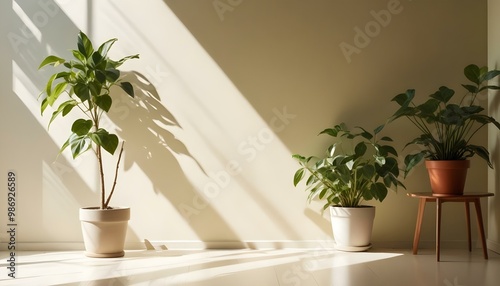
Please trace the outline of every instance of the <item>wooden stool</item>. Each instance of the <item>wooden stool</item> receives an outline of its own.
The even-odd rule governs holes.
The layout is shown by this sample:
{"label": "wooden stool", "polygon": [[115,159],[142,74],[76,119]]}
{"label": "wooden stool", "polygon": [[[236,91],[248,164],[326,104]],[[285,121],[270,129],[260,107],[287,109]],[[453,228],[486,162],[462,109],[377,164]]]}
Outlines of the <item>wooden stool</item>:
{"label": "wooden stool", "polygon": [[441,196],[437,196],[430,192],[421,192],[417,193],[407,193],[408,196],[419,199],[419,203],[417,219],[413,244],[413,254],[417,254],[421,227],[426,202],[436,202],[436,257],[437,261],[440,261],[440,239],[441,217],[441,204],[445,202],[465,202],[466,217],[468,237],[468,247],[470,252],[472,250],[471,241],[470,218],[470,212],[469,203],[473,202],[475,207],[478,225],[478,229],[480,236],[483,250],[484,258],[488,259],[486,244],[486,240],[484,234],[484,229],[481,209],[480,198],[485,197],[493,196],[493,193],[470,193],[459,195]]}

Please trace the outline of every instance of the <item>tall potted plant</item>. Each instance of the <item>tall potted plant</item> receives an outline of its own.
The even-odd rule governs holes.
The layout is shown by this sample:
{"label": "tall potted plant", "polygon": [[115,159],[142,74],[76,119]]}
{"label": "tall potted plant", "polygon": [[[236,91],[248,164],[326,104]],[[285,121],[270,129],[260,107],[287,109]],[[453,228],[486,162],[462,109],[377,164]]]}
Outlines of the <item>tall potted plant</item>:
{"label": "tall potted plant", "polygon": [[500,130],[500,122],[484,113],[484,108],[477,104],[478,96],[483,91],[500,89],[498,85],[488,84],[488,81],[493,79],[500,74],[499,70],[490,70],[486,67],[482,67],[472,64],[464,67],[464,75],[470,82],[462,85],[467,91],[458,101],[454,101],[455,91],[445,86],[441,86],[436,92],[430,95],[428,100],[420,104],[414,103],[415,95],[415,89],[410,89],[391,99],[399,105],[399,109],[390,117],[389,122],[403,117],[408,119],[421,132],[419,136],[407,143],[405,147],[412,144],[422,146],[419,152],[408,154],[405,158],[405,169],[404,176],[406,177],[412,168],[419,164],[424,158],[429,173],[431,188],[436,195],[462,194],[466,179],[467,170],[470,164],[468,158],[477,155],[486,161],[489,167],[493,169],[488,150],[483,146],[472,144],[471,140],[482,127],[492,123]]}
{"label": "tall potted plant", "polygon": [[105,182],[105,172],[103,166],[103,150],[113,155],[118,148],[119,142],[117,135],[110,133],[101,126],[101,118],[111,109],[113,100],[111,93],[113,86],[118,86],[130,96],[134,98],[134,90],[130,83],[121,80],[119,67],[125,62],[130,59],[138,58],[138,55],[131,55],[115,61],[108,57],[108,52],[117,39],[113,38],[105,42],[95,49],[86,34],[80,31],[77,40],[77,49],[72,51],[73,59],[67,60],[51,54],[41,62],[39,69],[49,65],[55,67],[59,66],[63,69],[50,76],[44,90],[41,93],[41,111],[42,115],[49,105],[54,110],[50,119],[48,129],[56,117],[63,117],[75,111],[79,112],[83,117],[75,120],[72,124],[70,136],[61,147],[60,153],[69,148],[74,159],[91,149],[97,158],[97,164],[100,177],[100,206],[80,208],[80,217],[87,256],[96,257],[119,257],[125,255],[123,250],[128,221],[130,217],[130,208],[110,207],[110,201],[116,187],[119,165],[123,150],[122,142],[115,168],[114,180],[108,192]]}
{"label": "tall potted plant", "polygon": [[293,155],[300,165],[294,176],[294,185],[297,186],[306,176],[306,189],[309,193],[308,198],[309,202],[317,198],[324,201],[323,210],[330,209],[332,227],[337,249],[349,251],[361,251],[369,248],[375,211],[375,207],[363,205],[362,201],[376,200],[381,202],[386,198],[389,188],[405,187],[399,179],[399,169],[396,150],[386,143],[393,140],[389,137],[378,137],[384,126],[379,126],[371,133],[361,127],[355,127],[359,132],[352,131],[343,123],[342,123],[319,133],[332,136],[335,140],[328,148],[323,157]]}

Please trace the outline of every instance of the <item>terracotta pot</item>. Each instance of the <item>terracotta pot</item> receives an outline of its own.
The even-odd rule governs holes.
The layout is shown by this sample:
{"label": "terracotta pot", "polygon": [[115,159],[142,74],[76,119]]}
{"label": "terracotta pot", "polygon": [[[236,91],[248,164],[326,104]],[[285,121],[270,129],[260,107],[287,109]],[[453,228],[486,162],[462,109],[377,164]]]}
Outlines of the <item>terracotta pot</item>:
{"label": "terracotta pot", "polygon": [[432,192],[436,195],[440,195],[444,196],[449,195],[459,195],[463,194],[468,169],[470,165],[470,160],[429,160],[425,162],[428,170]]}
{"label": "terracotta pot", "polygon": [[81,208],[79,212],[85,247],[85,255],[89,257],[108,258],[124,256],[124,244],[128,225],[128,221],[130,218],[130,208],[117,208],[102,210],[101,209],[92,207],[93,208]]}
{"label": "terracotta pot", "polygon": [[343,251],[364,251],[372,247],[370,242],[375,214],[375,207],[371,206],[361,206],[359,207],[330,207],[331,221],[336,248]]}

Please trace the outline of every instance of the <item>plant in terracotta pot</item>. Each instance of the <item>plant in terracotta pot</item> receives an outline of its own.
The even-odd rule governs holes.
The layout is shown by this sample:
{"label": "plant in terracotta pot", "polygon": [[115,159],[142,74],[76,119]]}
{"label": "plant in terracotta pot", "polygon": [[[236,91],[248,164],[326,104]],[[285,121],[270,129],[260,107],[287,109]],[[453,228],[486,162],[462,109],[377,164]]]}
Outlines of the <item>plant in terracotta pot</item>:
{"label": "plant in terracotta pot", "polygon": [[[117,39],[113,38],[105,42],[95,50],[87,35],[80,31],[77,38],[77,49],[72,50],[73,59],[67,60],[51,54],[41,62],[39,69],[49,65],[62,69],[50,76],[41,95],[41,110],[42,116],[49,106],[54,110],[50,119],[48,129],[57,117],[65,118],[68,114],[77,112],[83,116],[72,123],[69,137],[61,147],[60,153],[69,148],[74,159],[90,150],[95,154],[100,177],[100,203],[98,207],[80,208],[80,217],[86,250],[86,255],[94,257],[117,257],[125,255],[123,250],[127,225],[130,215],[130,208],[110,207],[110,201],[116,187],[119,165],[123,150],[123,141],[120,149],[116,164],[114,180],[109,191],[106,187],[105,180],[105,171],[103,167],[103,151],[114,155],[118,148],[119,142],[117,135],[108,132],[101,124],[102,117],[111,109],[113,101],[112,95],[117,91],[112,88],[117,85],[130,96],[134,97],[134,90],[130,83],[121,80],[119,67],[125,62],[130,59],[138,58],[138,55],[127,56],[117,61],[108,58],[108,52]],[[109,239],[118,235],[117,241]],[[103,240],[94,246],[92,242]],[[88,237],[95,234],[96,238]]]}
{"label": "plant in terracotta pot", "polygon": [[305,157],[297,154],[293,155],[300,165],[294,176],[294,185],[296,186],[305,179],[306,189],[309,193],[308,200],[319,199],[324,201],[323,210],[330,209],[333,231],[337,248],[341,250],[354,251],[367,250],[370,246],[370,240],[375,212],[375,207],[362,205],[362,201],[376,200],[382,202],[386,197],[390,188],[405,187],[402,182],[398,179],[400,170],[398,165],[396,149],[386,143],[393,141],[389,136],[378,137],[384,126],[378,126],[372,133],[361,127],[356,127],[354,132],[342,123],[319,133],[332,136],[335,140],[327,149],[323,157]]}
{"label": "plant in terracotta pot", "polygon": [[477,155],[486,161],[489,167],[493,168],[487,149],[483,146],[472,144],[471,140],[480,129],[491,123],[500,129],[500,123],[492,117],[485,114],[484,108],[477,104],[479,94],[488,90],[495,90],[500,89],[499,85],[489,85],[488,81],[493,79],[500,74],[499,70],[490,70],[486,67],[482,67],[472,64],[464,67],[464,75],[470,82],[462,85],[466,91],[457,101],[454,97],[456,94],[454,90],[443,85],[424,102],[420,104],[415,104],[415,90],[411,89],[394,97],[392,100],[400,106],[388,121],[393,121],[402,117],[406,118],[421,132],[419,136],[407,143],[405,147],[412,144],[421,146],[420,151],[409,154],[405,157],[405,178],[411,169],[425,159],[429,174],[432,191],[437,195],[463,194],[467,170],[470,164],[468,158]]}

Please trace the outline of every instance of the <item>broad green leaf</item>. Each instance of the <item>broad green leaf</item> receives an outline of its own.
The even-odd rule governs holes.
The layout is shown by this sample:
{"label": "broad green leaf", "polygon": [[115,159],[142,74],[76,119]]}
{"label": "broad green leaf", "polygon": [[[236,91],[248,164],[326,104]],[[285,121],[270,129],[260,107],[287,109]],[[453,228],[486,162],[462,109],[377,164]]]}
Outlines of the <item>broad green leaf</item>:
{"label": "broad green leaf", "polygon": [[447,103],[453,96],[455,92],[451,89],[445,86],[441,86],[438,91],[437,90],[434,94],[430,95],[431,97],[436,99],[440,101],[440,102]]}
{"label": "broad green leaf", "polygon": [[77,157],[85,152],[91,148],[91,142],[88,137],[84,136],[79,136],[73,133],[72,133],[67,140],[62,146],[59,152],[60,155],[68,146],[69,148],[70,146],[73,159],[77,158]]}
{"label": "broad green leaf", "polygon": [[110,108],[112,105],[112,99],[109,95],[105,94],[106,95],[97,96],[95,99],[95,101],[96,105],[106,112],[108,112]]}
{"label": "broad green leaf", "polygon": [[120,75],[120,71],[116,69],[106,69],[105,71],[106,79],[111,82],[113,83],[117,81],[119,79]]}
{"label": "broad green leaf", "polygon": [[89,87],[85,84],[81,83],[77,83],[73,88],[74,93],[79,97],[82,102],[86,101],[90,99],[90,92]]}
{"label": "broad green leaf", "polygon": [[379,149],[380,154],[384,156],[388,156],[388,154],[391,154],[397,157],[398,155],[397,151],[396,150],[393,146],[387,145],[382,145],[384,146],[380,146]]}
{"label": "broad green leaf", "polygon": [[399,94],[394,97],[391,101],[394,101],[403,107],[408,106],[409,104],[413,99],[415,95],[415,91],[414,89],[410,89],[403,93]]}
{"label": "broad green leaf", "polygon": [[87,136],[86,135],[80,136],[75,135],[77,134],[71,134],[76,136],[70,137],[70,142],[69,142],[71,149],[72,155],[74,159],[90,149],[91,147],[91,142]]}
{"label": "broad green leaf", "polygon": [[482,79],[483,81],[487,81],[492,79],[497,76],[500,75],[500,71],[498,70],[491,70],[486,73]]}
{"label": "broad green leaf", "polygon": [[73,124],[71,128],[71,131],[77,135],[80,136],[87,135],[92,127],[93,125],[92,121],[90,120],[81,119],[77,119]]}
{"label": "broad green leaf", "polygon": [[41,63],[38,68],[39,69],[47,65],[52,65],[55,67],[59,65],[59,64],[63,64],[65,61],[65,59],[53,55],[49,55],[51,56],[46,57]]}
{"label": "broad green leaf", "polygon": [[467,85],[463,84],[461,85],[470,92],[472,93],[476,93],[480,91],[479,89],[478,91],[478,86],[471,85]]}
{"label": "broad green leaf", "polygon": [[86,34],[81,31],[80,30],[78,37],[77,43],[78,49],[86,58],[89,58],[92,54],[94,50],[91,42],[87,36]]}
{"label": "broad green leaf", "polygon": [[480,83],[480,70],[478,66],[473,64],[469,65],[464,68],[464,74],[466,77],[468,79],[474,83],[476,83],[478,86]]}
{"label": "broad green leaf", "polygon": [[365,142],[359,142],[355,147],[355,154],[360,157],[364,155],[365,154],[367,150],[367,146],[366,146]]}
{"label": "broad green leaf", "polygon": [[337,137],[338,133],[338,130],[336,129],[328,128],[330,129],[326,129],[319,133],[320,134],[327,134],[333,137]]}
{"label": "broad green leaf", "polygon": [[121,81],[120,86],[127,94],[133,98],[134,98],[134,90],[132,84],[131,84],[128,82],[122,82]]}
{"label": "broad green leaf", "polygon": [[90,134],[89,135],[93,142],[102,147],[110,154],[114,154],[119,142],[118,138],[115,134],[111,134],[109,133],[105,130],[101,128],[97,130],[97,131]]}
{"label": "broad green leaf", "polygon": [[370,180],[375,174],[375,167],[372,165],[364,165],[362,169],[361,170],[364,177]]}

